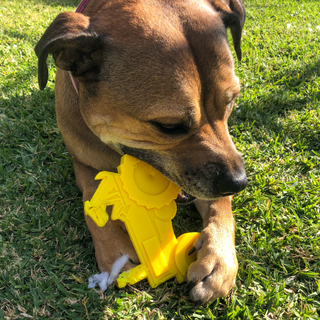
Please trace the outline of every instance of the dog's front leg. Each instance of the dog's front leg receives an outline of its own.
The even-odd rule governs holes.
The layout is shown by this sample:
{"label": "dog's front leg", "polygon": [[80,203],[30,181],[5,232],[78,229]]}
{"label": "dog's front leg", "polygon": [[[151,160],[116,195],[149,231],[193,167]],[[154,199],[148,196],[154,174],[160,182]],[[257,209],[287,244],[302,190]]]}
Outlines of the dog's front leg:
{"label": "dog's front leg", "polygon": [[235,282],[238,266],[235,249],[235,225],[231,207],[231,197],[224,197],[214,201],[196,200],[195,204],[203,219],[204,228],[201,233],[195,245],[197,252],[197,260],[191,264],[188,270],[187,277],[189,284],[191,298],[199,304],[206,302],[212,301],[220,297],[225,297],[235,284]]}
{"label": "dog's front leg", "polygon": [[[98,227],[89,216],[85,215],[85,219],[91,234],[94,243],[96,260],[97,260],[98,266],[101,272],[106,271],[110,272],[114,263],[123,255],[128,255],[129,260],[125,265],[122,270],[127,270],[132,268],[139,264],[139,260],[123,223],[119,220],[113,221],[110,218],[104,227]],[[98,171],[77,161],[76,159],[73,159],[73,163],[77,182],[79,188],[83,194],[83,200],[84,202],[91,199],[99,184],[99,181],[94,180],[95,176],[97,175]],[[110,217],[111,211],[111,207],[108,207],[107,210]]]}

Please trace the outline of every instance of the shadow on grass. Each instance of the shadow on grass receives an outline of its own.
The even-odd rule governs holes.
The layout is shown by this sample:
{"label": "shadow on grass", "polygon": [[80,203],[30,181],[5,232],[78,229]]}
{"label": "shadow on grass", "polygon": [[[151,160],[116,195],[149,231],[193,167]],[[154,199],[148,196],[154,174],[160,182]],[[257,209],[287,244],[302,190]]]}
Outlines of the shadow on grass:
{"label": "shadow on grass", "polygon": [[13,38],[21,40],[28,39],[30,38],[30,36],[24,33],[22,33],[18,31],[11,29],[4,29],[3,31],[4,35],[5,35],[10,38]]}
{"label": "shadow on grass", "polygon": [[[0,121],[0,168],[1,246],[5,244],[6,251],[0,259],[0,282],[2,286],[0,296],[0,318],[2,318],[1,309],[7,312],[14,310],[17,300],[30,314],[41,308],[45,309],[48,302],[55,306],[53,314],[60,314],[52,318],[60,318],[64,310],[58,310],[71,295],[59,284],[67,285],[69,291],[73,290],[73,296],[81,289],[84,296],[92,294],[86,287],[88,265],[90,269],[96,269],[92,242],[84,220],[81,196],[76,184],[71,161],[56,126],[54,111],[54,91],[48,87],[43,91],[27,89],[31,82],[26,80],[33,71],[33,66],[27,69],[17,72],[16,79],[22,79],[23,92],[12,87],[6,88],[6,99],[0,99],[1,116]],[[85,281],[80,285],[70,276],[75,273]],[[19,293],[14,290],[15,285],[11,280],[12,276],[18,281],[20,286]],[[92,304],[98,309],[98,304],[93,297]],[[85,314],[84,307],[78,313]],[[57,297],[63,301],[57,304]]]}
{"label": "shadow on grass", "polygon": [[[240,108],[240,113],[233,112],[231,123],[238,124],[242,122],[255,122],[254,125],[258,130],[267,130],[273,132],[278,135],[285,130],[287,136],[294,138],[305,139],[307,142],[309,151],[320,149],[319,129],[316,128],[316,118],[310,114],[310,110],[314,110],[320,102],[320,91],[314,86],[313,82],[315,78],[319,77],[320,63],[320,59],[301,68],[297,68],[289,66],[282,72],[274,72],[274,75],[263,81],[263,84],[257,84],[257,86],[264,88],[264,92],[258,93],[255,100],[239,99],[238,104]],[[305,112],[305,114],[300,115],[299,119],[304,119],[303,123],[297,124],[292,121],[292,127],[284,127],[282,119],[290,118],[286,123],[291,123],[290,116],[291,112]],[[246,87],[241,90],[245,91]]]}
{"label": "shadow on grass", "polygon": [[50,6],[62,6],[64,7],[69,6],[73,6],[77,7],[81,1],[82,0],[37,0],[38,3],[40,1]]}
{"label": "shadow on grass", "polygon": [[[242,105],[249,107],[250,109],[254,109],[262,105],[264,109],[280,116],[285,114],[285,112],[294,109],[301,109],[308,103],[320,100],[320,90],[315,90],[310,94],[299,96],[303,86],[312,85],[313,77],[318,77],[320,68],[320,59],[311,64],[306,65],[303,69],[288,68],[284,72],[276,73],[264,82],[264,87],[271,87],[268,85],[272,85],[274,89],[271,91],[259,96],[257,102],[253,104],[247,102]],[[287,99],[285,98],[291,94],[291,96]],[[310,88],[306,88],[307,92]]]}

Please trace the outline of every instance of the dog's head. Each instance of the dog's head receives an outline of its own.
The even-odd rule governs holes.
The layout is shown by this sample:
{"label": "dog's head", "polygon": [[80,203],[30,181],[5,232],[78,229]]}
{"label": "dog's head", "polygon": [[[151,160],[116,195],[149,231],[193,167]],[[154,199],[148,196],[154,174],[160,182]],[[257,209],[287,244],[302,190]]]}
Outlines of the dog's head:
{"label": "dog's head", "polygon": [[79,107],[84,120],[93,133],[106,144],[111,144],[123,153],[127,153],[152,165],[194,197],[209,199],[232,194],[243,189],[247,182],[243,163],[229,135],[227,123],[235,98],[239,93],[239,81],[235,74],[233,61],[227,38],[226,28],[230,27],[237,57],[241,60],[240,40],[245,17],[244,7],[240,0],[156,1],[107,1],[98,11],[88,9],[85,15],[77,13],[61,13],[52,23],[36,46],[36,52],[39,58],[39,83],[41,90],[46,86],[48,75],[46,61],[48,54],[52,54],[58,67],[71,72],[79,83]]}

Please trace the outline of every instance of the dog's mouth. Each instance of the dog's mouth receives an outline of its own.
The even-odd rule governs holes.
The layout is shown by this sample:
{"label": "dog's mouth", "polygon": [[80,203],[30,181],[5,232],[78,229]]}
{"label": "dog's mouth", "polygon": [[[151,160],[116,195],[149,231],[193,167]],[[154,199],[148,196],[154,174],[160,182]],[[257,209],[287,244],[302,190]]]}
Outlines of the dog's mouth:
{"label": "dog's mouth", "polygon": [[[133,148],[122,145],[120,145],[120,149],[122,153],[128,154],[147,163],[166,176],[166,177],[172,181],[168,175],[164,174],[164,172],[163,168],[158,164],[162,162],[158,160],[153,153],[149,152],[146,150]],[[181,190],[175,200],[177,204],[187,204],[192,202],[197,199],[183,190]]]}
{"label": "dog's mouth", "polygon": [[197,199],[193,196],[187,193],[183,190],[181,190],[178,195],[176,199],[176,202],[180,204],[187,204],[192,202]]}

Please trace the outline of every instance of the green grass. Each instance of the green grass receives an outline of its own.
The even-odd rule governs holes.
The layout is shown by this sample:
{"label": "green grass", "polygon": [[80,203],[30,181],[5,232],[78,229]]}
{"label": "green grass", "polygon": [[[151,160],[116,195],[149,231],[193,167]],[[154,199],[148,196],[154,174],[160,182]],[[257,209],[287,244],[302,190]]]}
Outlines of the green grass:
{"label": "green grass", "polygon": [[[42,92],[38,91],[36,59],[32,49],[47,26],[60,11],[75,10],[78,0],[2,0],[0,7],[0,269],[0,319],[275,319],[320,319],[320,171],[320,2],[307,0],[246,0],[247,18],[242,44],[243,61],[236,64],[236,71],[241,80],[242,89],[230,121],[232,134],[239,150],[244,155],[250,186],[234,198],[234,212],[237,224],[236,236],[239,270],[236,287],[230,296],[195,310],[185,287],[169,281],[155,289],[150,289],[145,282],[124,290],[110,289],[103,295],[87,288],[88,275],[97,271],[92,242],[83,218],[81,196],[76,186],[71,162],[56,126],[54,108],[54,68],[51,61],[49,86]],[[174,223],[177,234],[201,229],[201,220],[192,206],[181,210]]]}

